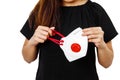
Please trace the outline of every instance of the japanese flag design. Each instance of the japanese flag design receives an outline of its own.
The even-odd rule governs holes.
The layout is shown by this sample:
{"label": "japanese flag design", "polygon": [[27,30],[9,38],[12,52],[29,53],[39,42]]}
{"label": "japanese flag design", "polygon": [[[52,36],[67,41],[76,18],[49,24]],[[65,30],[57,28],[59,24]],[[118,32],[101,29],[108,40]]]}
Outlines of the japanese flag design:
{"label": "japanese flag design", "polygon": [[61,40],[65,42],[61,43],[64,45],[60,45],[60,46],[63,51],[65,55],[65,56],[69,62],[71,62],[75,60],[79,59],[86,56],[87,52],[88,44],[88,40],[87,36],[82,36],[82,29],[80,27],[76,29],[71,32],[68,36],[61,38]]}

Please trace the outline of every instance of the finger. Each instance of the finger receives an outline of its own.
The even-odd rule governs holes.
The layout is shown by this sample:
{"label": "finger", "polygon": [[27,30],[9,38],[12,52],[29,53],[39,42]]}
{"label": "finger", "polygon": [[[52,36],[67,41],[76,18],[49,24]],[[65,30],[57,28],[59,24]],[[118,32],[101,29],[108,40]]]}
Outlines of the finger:
{"label": "finger", "polygon": [[94,30],[94,31],[98,30],[96,31],[101,30],[102,30],[101,27],[91,27],[83,29],[83,32]]}
{"label": "finger", "polygon": [[51,31],[49,27],[43,26],[39,26],[39,28],[35,31],[39,33],[37,34],[46,35],[44,36],[49,36],[51,34],[48,34],[52,32]]}
{"label": "finger", "polygon": [[36,38],[36,41],[39,43],[44,43],[46,41],[44,39],[40,38]]}
{"label": "finger", "polygon": [[50,29],[54,30],[56,28],[54,27],[50,27]]}
{"label": "finger", "polygon": [[41,39],[46,40],[48,36],[48,32],[43,31],[39,32],[37,31],[34,35],[35,40],[37,38]]}
{"label": "finger", "polygon": [[47,35],[50,36],[48,35],[52,36],[52,30],[56,29],[54,28],[56,27],[50,27],[52,28],[47,27],[42,29],[48,33]]}
{"label": "finger", "polygon": [[87,35],[88,39],[93,39],[98,38],[98,35],[88,35],[88,37]]}
{"label": "finger", "polygon": [[51,31],[49,33],[51,37],[53,34],[52,30],[56,29],[54,28],[56,27],[50,27]]}
{"label": "finger", "polygon": [[47,37],[43,35],[38,35],[34,38],[35,42],[42,43],[46,41]]}
{"label": "finger", "polygon": [[38,35],[49,36],[49,33],[46,31],[40,30],[42,31],[38,32]]}
{"label": "finger", "polygon": [[42,31],[40,30],[48,32],[49,31],[49,27],[43,26],[37,26],[39,27],[35,30],[38,31]]}
{"label": "finger", "polygon": [[94,35],[98,35],[100,33],[97,31],[85,31],[87,32],[83,32],[82,35],[85,36]]}
{"label": "finger", "polygon": [[45,40],[49,37],[48,36],[42,35],[38,35],[38,38],[41,39]]}
{"label": "finger", "polygon": [[89,42],[97,43],[101,42],[101,39],[95,38],[93,39],[88,39]]}
{"label": "finger", "polygon": [[98,34],[102,33],[102,31],[95,29],[97,30],[91,29],[83,31],[83,35],[82,33],[83,36],[94,35],[100,35]]}

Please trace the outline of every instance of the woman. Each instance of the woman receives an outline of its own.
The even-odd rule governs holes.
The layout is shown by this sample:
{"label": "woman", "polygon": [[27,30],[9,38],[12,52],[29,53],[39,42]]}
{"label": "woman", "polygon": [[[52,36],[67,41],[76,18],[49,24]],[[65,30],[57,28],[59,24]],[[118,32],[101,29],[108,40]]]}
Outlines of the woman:
{"label": "woman", "polygon": [[[39,1],[31,13],[28,20],[27,21],[21,30],[21,32],[26,38],[24,43],[22,52],[23,54],[24,59],[29,63],[35,60],[39,53],[39,64],[37,73],[36,78],[36,80],[99,80],[96,69],[95,58],[95,46],[97,49],[97,57],[99,62],[103,67],[108,68],[112,63],[114,54],[113,53],[112,44],[111,40],[118,34],[113,25],[109,17],[103,8],[98,4],[89,0],[39,0]],[[72,62],[70,62],[66,59],[62,50],[59,46],[59,45],[53,43],[53,42],[47,39],[50,37],[52,37],[56,39],[60,39],[57,35],[53,36],[52,34],[52,30],[54,30],[58,31],[65,36],[67,36],[70,32],[79,27],[81,27],[83,32],[82,36],[87,36],[88,40],[88,46],[87,55],[84,57],[79,59]]]}

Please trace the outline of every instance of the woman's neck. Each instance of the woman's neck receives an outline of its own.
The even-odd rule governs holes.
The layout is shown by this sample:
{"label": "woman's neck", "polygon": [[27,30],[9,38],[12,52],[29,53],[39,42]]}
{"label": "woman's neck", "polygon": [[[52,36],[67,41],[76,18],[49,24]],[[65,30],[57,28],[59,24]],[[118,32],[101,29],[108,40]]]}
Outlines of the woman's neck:
{"label": "woman's neck", "polygon": [[88,0],[73,0],[69,1],[65,0],[67,1],[63,0],[63,6],[76,6],[85,4]]}

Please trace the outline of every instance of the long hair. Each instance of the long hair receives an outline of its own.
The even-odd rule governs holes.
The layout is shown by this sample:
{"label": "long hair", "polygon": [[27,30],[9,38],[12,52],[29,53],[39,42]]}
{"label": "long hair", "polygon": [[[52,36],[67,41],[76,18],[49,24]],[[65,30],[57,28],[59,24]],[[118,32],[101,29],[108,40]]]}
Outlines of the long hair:
{"label": "long hair", "polygon": [[29,21],[28,19],[30,26],[31,26],[35,28],[36,29],[39,25],[48,26],[49,27],[58,25],[60,20],[60,7],[62,3],[62,0],[39,0],[38,2],[32,11],[29,17]]}

